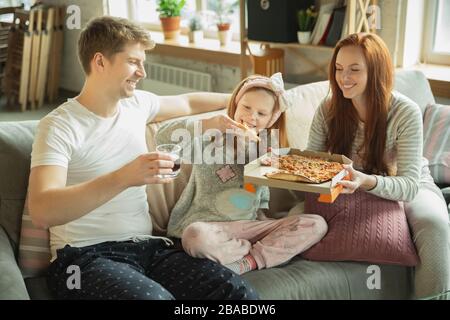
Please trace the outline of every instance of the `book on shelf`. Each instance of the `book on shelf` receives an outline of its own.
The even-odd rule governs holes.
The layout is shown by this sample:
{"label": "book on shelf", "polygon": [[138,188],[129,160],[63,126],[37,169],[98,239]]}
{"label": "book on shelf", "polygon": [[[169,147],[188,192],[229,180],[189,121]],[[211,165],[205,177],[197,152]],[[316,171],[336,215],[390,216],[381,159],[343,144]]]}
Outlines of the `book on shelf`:
{"label": "book on shelf", "polygon": [[346,16],[346,11],[347,7],[343,6],[345,7],[341,7],[334,9],[333,14],[331,25],[324,44],[328,46],[334,47],[341,38],[342,37],[342,33]]}
{"label": "book on shelf", "polygon": [[326,3],[328,4],[324,4],[320,7],[317,19],[315,26],[311,35],[311,44],[318,45],[324,36],[326,32],[332,17],[333,10],[337,4],[333,3]]}
{"label": "book on shelf", "polygon": [[326,40],[328,36],[331,26],[333,22],[334,14],[331,14],[331,16],[329,20],[328,19],[328,23],[324,33],[323,33],[322,37],[319,42],[318,45],[325,45]]}

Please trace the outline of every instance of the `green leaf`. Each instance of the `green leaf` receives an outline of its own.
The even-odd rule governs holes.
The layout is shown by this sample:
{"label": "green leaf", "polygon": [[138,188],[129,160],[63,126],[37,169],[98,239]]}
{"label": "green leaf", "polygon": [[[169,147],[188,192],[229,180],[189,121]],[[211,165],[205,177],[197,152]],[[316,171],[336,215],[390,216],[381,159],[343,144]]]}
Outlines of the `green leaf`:
{"label": "green leaf", "polygon": [[315,11],[313,6],[312,6],[307,9],[298,11],[297,15],[299,31],[312,31],[313,28],[316,20],[317,14]]}
{"label": "green leaf", "polygon": [[180,16],[182,8],[185,6],[186,1],[184,0],[159,0],[158,2],[158,6],[157,11],[160,12],[160,15],[166,17],[171,17]]}

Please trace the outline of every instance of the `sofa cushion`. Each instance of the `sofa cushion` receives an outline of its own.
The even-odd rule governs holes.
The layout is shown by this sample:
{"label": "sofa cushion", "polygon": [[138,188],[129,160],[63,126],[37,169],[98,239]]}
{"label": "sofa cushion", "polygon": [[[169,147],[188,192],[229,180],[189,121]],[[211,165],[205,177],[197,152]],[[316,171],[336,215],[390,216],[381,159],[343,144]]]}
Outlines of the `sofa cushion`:
{"label": "sofa cushion", "polygon": [[320,104],[321,101],[327,96],[329,89],[329,82],[327,81],[320,82],[303,85],[298,86],[287,91],[289,98],[293,102],[293,106],[286,111],[286,120],[287,133],[290,146],[294,148],[302,149],[302,150],[306,148],[309,135],[309,130],[316,110]]}
{"label": "sofa cushion", "polygon": [[21,217],[24,205],[30,168],[30,159],[32,144],[38,121],[25,121],[21,122],[0,122],[0,220],[0,224],[5,230],[12,241],[14,252],[17,252],[19,237],[20,233]]}
{"label": "sofa cushion", "polygon": [[419,260],[415,247],[411,238],[402,202],[388,200],[377,197],[364,191],[359,190],[352,194],[343,194],[338,197],[333,204],[317,202],[317,194],[309,193],[305,195],[305,213],[322,215],[328,224],[328,231],[324,238],[310,249],[301,254],[304,258],[313,260],[328,261],[364,261],[373,263],[415,266]]}
{"label": "sofa cushion", "polygon": [[44,274],[50,263],[51,257],[49,237],[49,233],[48,229],[45,229],[34,226],[31,220],[28,209],[28,201],[26,198],[22,219],[19,250],[18,263],[24,277],[25,278],[38,276]]}
{"label": "sofa cushion", "polygon": [[434,104],[435,100],[429,83],[423,72],[415,70],[396,70],[395,77],[395,89],[412,100],[418,104],[423,114],[425,109],[428,104]]}
{"label": "sofa cushion", "polygon": [[344,262],[321,262],[304,260],[300,257],[295,257],[286,265],[244,273],[243,277],[254,286],[261,299],[288,300],[308,299],[315,300],[337,300],[360,299],[410,299],[412,290],[411,286],[412,272],[411,268],[388,265],[374,266],[366,263]]}
{"label": "sofa cushion", "polygon": [[20,271],[17,265],[13,251],[9,239],[4,230],[0,225],[0,300],[8,300],[12,299],[17,300],[27,300],[29,297]]}
{"label": "sofa cushion", "polygon": [[427,106],[424,116],[424,148],[423,152],[425,157],[429,160],[429,166],[431,174],[435,182],[442,184],[450,184],[450,105],[446,106],[437,104],[432,104]]}

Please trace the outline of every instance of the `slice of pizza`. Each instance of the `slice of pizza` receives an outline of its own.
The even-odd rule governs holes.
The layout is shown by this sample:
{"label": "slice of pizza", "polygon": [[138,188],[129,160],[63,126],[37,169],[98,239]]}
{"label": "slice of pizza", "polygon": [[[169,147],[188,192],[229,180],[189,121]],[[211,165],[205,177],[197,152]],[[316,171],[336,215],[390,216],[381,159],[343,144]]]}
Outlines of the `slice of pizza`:
{"label": "slice of pizza", "polygon": [[313,180],[305,176],[303,176],[299,174],[294,174],[287,171],[279,170],[274,172],[268,173],[266,173],[265,176],[272,179],[276,179],[289,181],[296,182],[317,183],[322,183],[319,181]]}
{"label": "slice of pizza", "polygon": [[315,157],[308,157],[297,155],[286,155],[278,158],[278,159],[275,165],[279,170],[265,175],[269,178],[279,179],[291,181],[315,183],[322,183],[331,180],[336,175],[344,169],[342,164]]}
{"label": "slice of pizza", "polygon": [[246,135],[251,140],[259,142],[261,141],[255,129],[253,129],[249,128],[243,121],[242,125]]}

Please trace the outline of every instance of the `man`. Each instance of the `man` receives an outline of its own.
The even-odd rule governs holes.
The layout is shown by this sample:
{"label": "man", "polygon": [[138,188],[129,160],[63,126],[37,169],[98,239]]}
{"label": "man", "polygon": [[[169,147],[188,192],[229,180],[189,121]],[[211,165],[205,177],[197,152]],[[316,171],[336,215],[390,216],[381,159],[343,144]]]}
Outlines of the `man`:
{"label": "man", "polygon": [[[195,259],[174,248],[169,239],[151,236],[152,229],[145,189],[145,184],[169,182],[157,175],[170,173],[174,163],[170,155],[159,153],[148,153],[145,138],[145,124],[151,120],[159,120],[223,108],[229,95],[208,93],[161,97],[136,89],[137,82],[146,76],[143,65],[146,51],[155,47],[147,31],[124,19],[101,17],[91,21],[81,33],[78,45],[79,58],[86,75],[84,87],[79,95],[63,104],[40,121],[33,146],[29,187],[29,203],[32,220],[37,225],[50,228],[52,260],[48,275],[48,286],[57,298],[72,299],[256,299],[256,293],[245,281],[224,267],[205,259]],[[81,287],[70,290],[66,285],[69,265],[72,270],[79,268]]]}

